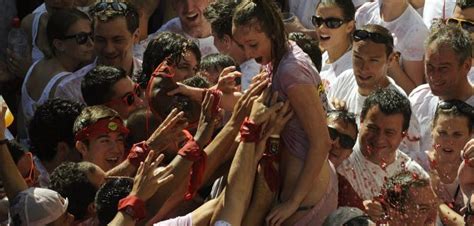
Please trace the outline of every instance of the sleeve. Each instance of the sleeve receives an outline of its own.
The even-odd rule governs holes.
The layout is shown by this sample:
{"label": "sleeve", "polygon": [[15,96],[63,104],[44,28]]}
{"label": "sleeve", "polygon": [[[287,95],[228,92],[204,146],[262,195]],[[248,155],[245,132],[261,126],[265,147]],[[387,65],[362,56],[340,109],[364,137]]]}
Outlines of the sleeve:
{"label": "sleeve", "polygon": [[284,67],[279,67],[279,74],[278,79],[282,89],[285,95],[289,89],[296,85],[318,85],[321,81],[318,73],[313,67],[297,62],[292,63],[284,65]]}
{"label": "sleeve", "polygon": [[424,24],[422,23],[421,23],[415,26],[412,26],[412,29],[408,30],[406,35],[403,41],[403,46],[401,50],[402,57],[404,60],[411,61],[419,61],[423,60],[424,52],[424,41],[428,36],[428,30]]}

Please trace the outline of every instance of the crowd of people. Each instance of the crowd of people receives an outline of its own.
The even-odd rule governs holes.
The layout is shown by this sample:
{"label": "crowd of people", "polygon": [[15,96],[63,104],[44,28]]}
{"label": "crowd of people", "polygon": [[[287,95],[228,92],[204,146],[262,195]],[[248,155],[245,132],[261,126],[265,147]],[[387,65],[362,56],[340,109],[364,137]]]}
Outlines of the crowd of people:
{"label": "crowd of people", "polygon": [[[154,225],[158,226],[299,225],[474,225],[474,66],[474,0],[303,0],[174,0],[46,0],[22,20],[21,27],[29,37],[29,56],[23,58],[8,48],[0,65],[7,65],[8,70],[0,70],[0,93],[7,101],[0,104],[0,225]],[[154,29],[156,12],[166,14],[177,15]],[[4,119],[10,111],[15,119],[12,125]],[[172,10],[162,10],[165,3]]]}

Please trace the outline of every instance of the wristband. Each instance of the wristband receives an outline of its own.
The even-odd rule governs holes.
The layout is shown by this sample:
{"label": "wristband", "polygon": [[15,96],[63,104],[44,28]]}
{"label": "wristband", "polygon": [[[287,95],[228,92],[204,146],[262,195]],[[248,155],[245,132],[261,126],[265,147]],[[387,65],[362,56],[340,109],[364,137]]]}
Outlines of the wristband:
{"label": "wristband", "polygon": [[187,141],[187,142],[178,152],[179,155],[188,160],[193,162],[193,164],[190,173],[190,179],[187,191],[185,195],[185,200],[189,200],[193,198],[202,182],[206,166],[206,162],[207,156],[205,152],[201,150],[199,146],[195,140],[192,138]]}
{"label": "wristband", "polygon": [[240,131],[241,141],[246,142],[258,142],[260,139],[261,126],[259,125],[258,125],[247,117],[246,117],[240,128]]}
{"label": "wristband", "polygon": [[131,164],[137,167],[139,167],[141,162],[145,160],[147,156],[151,149],[149,147],[144,140],[142,142],[134,144],[129,153],[127,157],[127,158]]}
{"label": "wristband", "polygon": [[137,197],[135,196],[130,195],[120,200],[118,204],[118,211],[123,211],[128,215],[132,217],[133,219],[137,221],[146,218],[145,202]]}

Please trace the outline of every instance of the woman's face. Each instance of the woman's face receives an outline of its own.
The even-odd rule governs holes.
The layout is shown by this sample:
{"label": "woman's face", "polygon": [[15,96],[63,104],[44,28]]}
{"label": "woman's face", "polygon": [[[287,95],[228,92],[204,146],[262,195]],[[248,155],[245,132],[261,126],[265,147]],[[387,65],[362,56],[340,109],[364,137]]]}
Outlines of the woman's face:
{"label": "woman's face", "polygon": [[194,76],[198,69],[199,64],[196,55],[192,52],[193,51],[187,50],[179,61],[175,67],[175,74],[173,78],[172,78],[174,82],[180,82],[186,79]]}
{"label": "woman's face", "polygon": [[89,63],[93,59],[94,55],[94,42],[91,38],[93,34],[92,35],[91,21],[84,19],[80,19],[71,26],[65,36],[72,37],[67,39],[61,40],[64,46],[60,47],[65,49],[63,53],[68,56],[76,60],[80,63]]}
{"label": "woman's face", "polygon": [[460,152],[464,147],[466,143],[470,140],[471,136],[469,132],[469,122],[467,118],[462,116],[450,116],[441,114],[435,122],[434,128],[432,129],[433,143],[434,148],[438,157],[438,161],[445,161],[457,163],[460,159]]}
{"label": "woman's face", "polygon": [[319,27],[315,24],[317,34],[318,34],[320,42],[320,47],[329,51],[333,51],[333,50],[338,48],[347,46],[351,41],[350,37],[355,25],[353,20],[345,23],[342,9],[336,6],[330,6],[320,5],[316,10],[316,16],[321,18],[324,20],[331,18],[340,20],[344,21],[339,27],[335,28],[330,28],[323,22]]}
{"label": "woman's face", "polygon": [[253,21],[245,25],[233,25],[232,33],[234,39],[238,45],[244,52],[248,60],[254,58],[256,62],[263,65],[270,63],[272,60],[272,41],[268,35],[263,31],[259,23],[254,19]]}

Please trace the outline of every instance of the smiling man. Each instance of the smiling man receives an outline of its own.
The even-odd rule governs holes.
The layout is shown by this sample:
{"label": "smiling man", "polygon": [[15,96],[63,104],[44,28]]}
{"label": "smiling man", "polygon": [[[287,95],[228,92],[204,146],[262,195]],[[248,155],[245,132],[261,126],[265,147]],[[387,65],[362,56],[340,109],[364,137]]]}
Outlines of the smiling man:
{"label": "smiling man", "polygon": [[361,114],[361,124],[360,128],[359,141],[354,148],[352,155],[341,164],[337,169],[338,173],[342,175],[349,183],[355,192],[354,199],[360,198],[363,200],[369,200],[380,195],[381,191],[386,179],[403,171],[413,172],[422,177],[428,177],[427,173],[422,169],[420,165],[398,149],[401,142],[408,127],[411,114],[410,104],[407,98],[398,92],[392,89],[380,89],[371,94],[364,102],[363,108]]}
{"label": "smiling man", "polygon": [[94,30],[95,50],[97,57],[94,63],[87,65],[73,74],[64,79],[59,83],[55,97],[77,101],[85,103],[81,90],[81,82],[86,74],[97,65],[103,65],[112,66],[123,69],[129,77],[134,78],[138,76],[142,68],[142,61],[133,57],[133,47],[134,43],[138,42],[139,32],[139,20],[137,11],[133,6],[126,2],[121,2],[114,0],[112,1],[100,1],[91,9],[90,14],[94,21]]}

